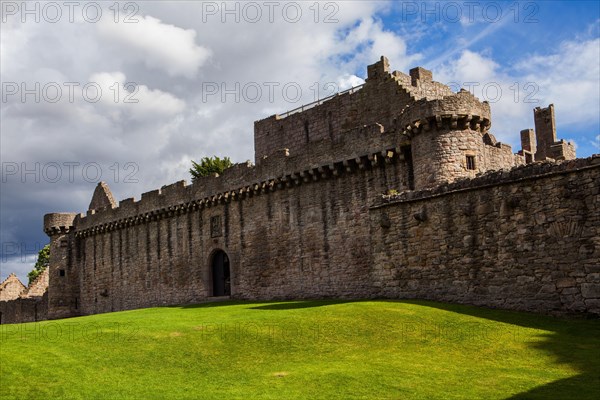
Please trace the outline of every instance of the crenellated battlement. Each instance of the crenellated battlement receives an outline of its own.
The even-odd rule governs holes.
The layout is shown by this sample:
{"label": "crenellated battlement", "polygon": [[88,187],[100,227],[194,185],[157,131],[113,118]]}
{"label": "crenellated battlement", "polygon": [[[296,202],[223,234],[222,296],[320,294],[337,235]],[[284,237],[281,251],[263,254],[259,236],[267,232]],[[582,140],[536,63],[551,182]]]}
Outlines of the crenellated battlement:
{"label": "crenellated battlement", "polygon": [[[266,159],[259,168],[247,163],[237,164],[225,171],[222,176],[201,177],[194,184],[189,185],[183,180],[162,188],[144,193],[139,201],[129,198],[120,202],[118,207],[96,211],[88,212],[87,216],[80,214],[76,220],[76,236],[82,237],[114,230],[217,206],[243,200],[270,193],[341,176],[374,168],[382,163],[401,162],[405,161],[400,146],[371,153],[358,152],[350,159],[335,160],[324,164],[317,164],[298,170],[293,169],[294,161],[285,150]],[[262,179],[257,177],[257,170],[271,170],[272,165],[280,167],[286,164],[293,168],[287,170],[283,168],[281,173],[272,175],[263,172]],[[247,178],[244,185],[236,185],[237,181],[230,181],[229,176],[235,174],[238,178],[241,174]],[[248,178],[258,178],[253,180]]]}

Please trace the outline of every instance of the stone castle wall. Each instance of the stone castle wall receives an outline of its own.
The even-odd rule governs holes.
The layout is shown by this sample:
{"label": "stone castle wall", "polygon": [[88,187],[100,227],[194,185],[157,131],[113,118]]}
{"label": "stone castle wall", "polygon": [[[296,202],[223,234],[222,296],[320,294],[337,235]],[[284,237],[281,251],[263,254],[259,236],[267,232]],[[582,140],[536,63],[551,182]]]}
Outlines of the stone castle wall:
{"label": "stone castle wall", "polygon": [[557,165],[549,163],[531,165],[442,186],[430,191],[412,192],[389,198],[388,203],[373,207],[370,214],[371,222],[372,269],[370,279],[374,285],[374,293],[393,298],[419,298],[539,312],[582,312],[600,315],[600,173],[600,155],[593,158],[567,161]]}
{"label": "stone castle wall", "polygon": [[[600,157],[558,163],[535,164],[489,174],[423,191],[410,191],[392,198],[389,203],[372,206],[389,188],[401,187],[407,178],[404,166],[398,155],[387,162],[350,164],[338,172],[256,191],[234,200],[220,201],[196,207],[182,207],[143,216],[137,221],[94,226],[96,233],[82,232],[75,240],[72,257],[79,270],[80,284],[78,315],[160,305],[194,303],[212,296],[211,257],[216,250],[224,250],[231,260],[233,297],[258,300],[336,297],[341,298],[422,298],[541,312],[582,312],[599,314],[599,215],[595,212],[600,204]],[[166,201],[166,194],[159,194],[156,199]]]}
{"label": "stone castle wall", "polygon": [[[276,115],[255,123],[256,164],[237,164],[217,176],[203,177],[188,186],[182,181],[116,203],[105,183],[97,185],[87,214],[48,213],[43,226],[51,241],[48,297],[48,318],[58,318],[153,306],[197,303],[214,296],[212,264],[216,252],[225,251],[231,273],[231,295],[235,298],[261,300],[335,297],[339,298],[418,297],[544,312],[597,312],[598,250],[597,216],[591,216],[598,208],[598,158],[553,164],[533,164],[533,133],[522,136],[527,145],[518,155],[491,135],[490,106],[463,90],[454,94],[448,87],[433,81],[431,72],[417,67],[408,75],[390,71],[386,58],[368,67],[368,81],[360,88],[337,96],[304,111],[283,116]],[[543,145],[563,158],[574,157],[572,145],[550,139]],[[383,195],[391,191],[403,193],[386,204],[379,204]],[[567,233],[562,239],[544,233],[547,228]],[[573,188],[573,182],[582,181],[582,187]]]}
{"label": "stone castle wall", "polygon": [[48,319],[48,294],[45,294],[41,297],[16,298],[10,301],[0,301],[0,324],[5,324],[31,322],[46,320]]}
{"label": "stone castle wall", "polygon": [[[411,170],[414,176],[414,188],[431,187],[445,181],[451,181],[460,177],[471,177],[480,172],[492,169],[508,168],[524,163],[524,158],[514,155],[510,146],[499,143],[488,133],[491,126],[490,108],[488,102],[481,102],[465,89],[455,94],[446,86],[432,80],[432,73],[422,68],[416,68],[410,71],[410,76],[397,71],[390,73],[386,58],[368,67],[368,77],[365,84],[353,91],[337,95],[314,107],[285,116],[275,115],[255,123],[255,143],[256,163],[260,166],[265,157],[287,149],[290,154],[297,156],[307,165],[322,163],[331,159],[331,151],[339,158],[352,158],[358,149],[369,152],[392,149],[402,152],[401,148],[410,149]],[[474,169],[467,169],[466,155],[472,155],[477,158]]]}
{"label": "stone castle wall", "polygon": [[[304,154],[311,152],[314,142],[329,141],[336,145],[345,139],[348,131],[377,123],[384,132],[397,131],[401,133],[412,124],[423,119],[445,116],[470,115],[474,123],[480,119],[487,121],[483,126],[489,125],[490,112],[488,103],[482,103],[465,90],[458,95],[452,92],[449,87],[434,81],[430,72],[420,68],[411,69],[412,77],[397,71],[391,73],[386,58],[368,68],[368,77],[365,84],[353,91],[336,95],[316,106],[287,116],[274,115],[268,118],[255,122],[255,146],[256,164],[260,163],[263,156],[267,156],[285,148],[292,154]],[[353,153],[347,152],[342,157],[350,157]],[[371,141],[377,141],[378,137],[370,137]],[[385,147],[381,141],[378,147]]]}
{"label": "stone castle wall", "polygon": [[[67,259],[72,260],[73,269],[67,269],[67,276],[54,278],[68,283],[70,271],[77,269],[79,293],[64,302],[78,305],[72,312],[87,314],[169,304],[195,303],[212,296],[211,257],[216,250],[223,250],[228,254],[232,267],[232,296],[240,298],[366,297],[370,295],[367,278],[369,252],[368,245],[368,204],[390,188],[407,189],[406,169],[399,155],[386,154],[388,161],[379,154],[372,154],[248,186],[242,193],[234,191],[197,201],[193,200],[193,186],[178,184],[176,188],[164,188],[158,193],[143,196],[140,202],[127,202],[118,208],[78,217],[74,222],[77,227],[74,242]],[[188,197],[170,196],[171,190],[188,191]],[[352,262],[347,262],[348,251],[352,256]]]}

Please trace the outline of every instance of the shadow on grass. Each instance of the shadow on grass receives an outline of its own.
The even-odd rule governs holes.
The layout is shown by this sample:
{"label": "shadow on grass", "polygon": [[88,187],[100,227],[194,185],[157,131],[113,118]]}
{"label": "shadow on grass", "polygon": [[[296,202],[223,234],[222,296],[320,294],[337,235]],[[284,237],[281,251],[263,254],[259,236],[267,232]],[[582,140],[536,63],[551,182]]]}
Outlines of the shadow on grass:
{"label": "shadow on grass", "polygon": [[345,303],[356,302],[356,300],[306,300],[304,301],[293,301],[277,302],[251,307],[249,309],[260,310],[286,310],[295,309],[310,308],[326,306]]}
{"label": "shadow on grass", "polygon": [[542,351],[552,356],[557,364],[568,364],[580,371],[578,375],[546,384],[508,398],[513,400],[530,399],[600,399],[600,320],[589,320],[569,318],[559,318],[521,312],[514,312],[461,305],[414,300],[398,300],[401,302],[420,305],[509,324],[525,328],[541,329],[552,333],[543,336],[543,340],[529,343],[528,346]]}
{"label": "shadow on grass", "polygon": [[188,309],[207,308],[220,307],[235,306],[240,305],[249,304],[249,302],[240,300],[232,300],[226,299],[228,300],[212,301],[203,303],[191,304],[186,305],[176,306],[177,308]]}
{"label": "shadow on grass", "polygon": [[299,300],[287,301],[283,300],[279,301],[255,301],[233,300],[225,300],[213,301],[203,303],[178,306],[178,308],[187,309],[222,307],[241,305],[249,305],[248,309],[259,310],[285,310],[320,307],[337,304],[355,302],[358,300]]}

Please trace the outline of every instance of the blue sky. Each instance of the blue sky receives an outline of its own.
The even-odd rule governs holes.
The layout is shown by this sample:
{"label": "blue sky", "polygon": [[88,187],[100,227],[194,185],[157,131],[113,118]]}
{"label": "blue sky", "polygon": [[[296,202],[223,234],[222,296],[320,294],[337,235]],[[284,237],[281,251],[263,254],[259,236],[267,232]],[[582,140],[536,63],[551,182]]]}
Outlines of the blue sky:
{"label": "blue sky", "polygon": [[[140,198],[142,193],[188,177],[190,160],[213,155],[227,155],[237,162],[253,159],[253,121],[313,101],[315,86],[323,94],[332,86],[340,90],[362,83],[367,66],[386,54],[393,69],[405,72],[418,65],[433,70],[435,80],[444,83],[470,84],[475,95],[492,103],[492,134],[519,150],[519,130],[533,126],[533,108],[555,103],[558,137],[574,141],[581,158],[600,151],[600,6],[598,1],[476,2],[407,2],[367,1],[331,2],[277,2],[272,21],[262,2],[257,2],[262,15],[254,21],[246,2],[228,2],[235,15],[224,13],[220,2],[121,2],[118,9],[110,2],[101,2],[101,19],[81,12],[89,3],[77,1],[73,20],[63,7],[60,20],[52,23],[53,12],[39,2],[27,2],[31,8],[39,7],[39,15],[22,14],[21,2],[2,2],[0,74],[4,90],[0,113],[0,153],[3,169],[0,197],[0,280],[14,270],[23,280],[33,264],[35,251],[49,241],[42,231],[43,214],[56,211],[85,212],[97,180],[94,172],[98,167],[117,199]],[[271,100],[264,91],[258,101],[227,95],[220,89],[253,84],[264,88],[269,81],[278,85],[295,84],[302,88],[302,95],[292,101],[278,89]],[[48,93],[37,103],[33,96],[7,95],[7,84],[35,88],[36,83],[43,87],[51,83],[65,90],[57,101],[50,101]],[[104,89],[98,102],[91,102],[78,91],[72,100],[67,95],[67,83],[82,86],[92,83]],[[126,103],[127,83],[135,83],[137,104]],[[281,10],[294,11],[298,6],[303,14],[297,19]],[[57,167],[62,174],[59,179],[51,179]],[[72,180],[67,165],[74,165]],[[124,23],[130,13],[134,23]],[[216,87],[217,94],[207,94]]]}
{"label": "blue sky", "polygon": [[524,55],[539,53],[548,53],[550,49],[562,42],[576,39],[593,38],[598,36],[599,1],[560,1],[516,2],[512,1],[458,2],[396,2],[380,15],[385,27],[402,35],[414,35],[409,43],[410,51],[424,54],[426,61],[437,58],[440,49],[457,48],[456,43],[471,38],[478,37],[482,32],[489,31],[489,33],[469,45],[469,50],[477,52],[490,51],[506,67],[521,60]]}
{"label": "blue sky", "polygon": [[[523,90],[523,86],[529,82],[538,83],[525,77],[544,76],[544,70],[535,71],[535,66],[540,57],[550,57],[561,58],[565,54],[564,47],[574,43],[590,43],[589,52],[596,55],[588,67],[589,75],[596,78],[595,82],[590,80],[588,88],[595,89],[595,96],[588,97],[591,118],[583,118],[577,121],[561,119],[562,111],[557,103],[557,122],[559,134],[564,138],[571,138],[577,143],[579,156],[587,156],[600,151],[600,119],[599,108],[600,86],[598,82],[598,56],[600,52],[599,34],[600,26],[600,1],[542,1],[534,2],[495,1],[491,2],[437,2],[398,2],[391,6],[390,11],[380,16],[385,27],[407,38],[407,54],[421,54],[420,64],[435,71],[457,62],[466,50],[496,63],[494,77],[501,75],[513,78],[514,83],[518,83],[523,96],[534,90]],[[571,65],[568,59],[561,65],[555,65],[556,80],[565,80],[570,75],[577,80],[582,65]],[[543,96],[533,95],[531,99],[540,99],[532,106],[547,106],[541,101],[560,103],[564,100],[559,96],[552,98],[545,88],[540,88]],[[517,143],[514,136],[508,140],[514,147]],[[554,77],[546,76],[551,83]],[[509,86],[507,94],[513,94]],[[461,23],[455,20],[466,20]]]}

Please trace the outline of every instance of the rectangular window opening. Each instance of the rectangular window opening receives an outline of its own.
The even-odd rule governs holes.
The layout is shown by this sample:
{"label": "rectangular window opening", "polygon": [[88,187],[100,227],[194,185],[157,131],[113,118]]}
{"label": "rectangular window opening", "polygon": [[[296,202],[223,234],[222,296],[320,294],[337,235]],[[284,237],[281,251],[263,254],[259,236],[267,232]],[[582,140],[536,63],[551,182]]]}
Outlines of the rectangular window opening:
{"label": "rectangular window opening", "polygon": [[466,158],[466,168],[469,170],[474,170],[476,169],[475,160],[475,156],[469,155],[467,155]]}
{"label": "rectangular window opening", "polygon": [[59,276],[64,277],[65,275],[65,271],[64,269],[60,269],[59,272]]}

